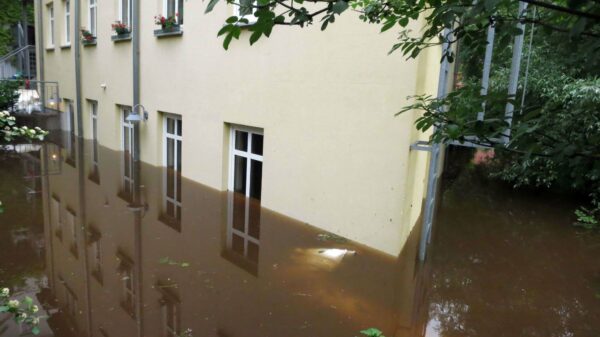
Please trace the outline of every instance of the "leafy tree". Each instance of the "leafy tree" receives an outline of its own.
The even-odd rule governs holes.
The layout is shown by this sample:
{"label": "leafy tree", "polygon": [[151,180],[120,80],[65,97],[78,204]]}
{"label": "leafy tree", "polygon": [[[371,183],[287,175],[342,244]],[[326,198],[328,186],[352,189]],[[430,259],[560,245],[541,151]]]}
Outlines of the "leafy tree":
{"label": "leafy tree", "polygon": [[0,55],[3,55],[13,49],[14,41],[13,31],[17,23],[21,21],[22,15],[23,3],[25,3],[27,14],[28,22],[33,23],[33,2],[26,0],[0,0],[0,8],[2,9],[0,12]]}
{"label": "leafy tree", "polygon": [[[465,82],[445,97],[439,98],[425,95],[414,97],[414,102],[400,111],[423,110],[423,115],[416,122],[416,128],[423,131],[433,129],[432,142],[440,143],[467,142],[495,148],[503,160],[496,175],[517,185],[551,186],[568,184],[573,189],[590,194],[591,208],[578,210],[579,221],[588,227],[600,222],[600,168],[599,111],[600,83],[597,78],[600,74],[600,2],[593,0],[521,0],[530,5],[530,10],[519,13],[517,0],[312,0],[220,0],[238,7],[242,16],[230,16],[217,34],[224,37],[223,45],[226,50],[233,39],[239,39],[243,29],[249,30],[250,45],[262,37],[269,37],[277,25],[304,27],[319,22],[322,30],[335,22],[336,17],[351,11],[358,12],[361,21],[381,25],[381,31],[398,30],[398,41],[391,47],[390,52],[398,51],[408,58],[415,58],[426,48],[448,44],[441,58],[454,63],[458,48],[459,56],[457,70]],[[521,106],[516,98],[507,95],[507,80],[513,38],[524,33],[516,27],[518,22],[535,24],[546,47],[545,55],[541,56],[543,48],[538,49],[537,76],[531,76],[533,89],[526,93],[527,105]],[[480,93],[481,64],[487,43],[486,38],[488,28],[493,25],[496,33],[494,65],[500,69],[491,79],[496,82],[484,98]],[[426,26],[416,33],[407,28],[410,21],[423,18]],[[514,119],[511,124],[504,113],[507,102],[516,106]],[[209,0],[206,12],[211,12],[219,0]],[[256,22],[250,25],[246,15],[255,15]],[[482,111],[482,102],[486,113],[483,119],[478,119],[478,113]]]}

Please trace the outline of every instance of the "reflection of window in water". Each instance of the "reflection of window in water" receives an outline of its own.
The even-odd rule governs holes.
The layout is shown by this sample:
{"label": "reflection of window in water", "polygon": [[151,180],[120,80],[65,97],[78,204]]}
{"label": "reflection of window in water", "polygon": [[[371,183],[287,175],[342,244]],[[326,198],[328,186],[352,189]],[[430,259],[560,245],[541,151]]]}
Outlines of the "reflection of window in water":
{"label": "reflection of window in water", "polygon": [[180,116],[168,114],[164,119],[164,159],[165,173],[163,179],[163,209],[161,213],[161,221],[179,231],[181,230],[181,214],[182,210],[181,197],[181,179],[182,141],[182,121]]}
{"label": "reflection of window in water", "polygon": [[121,287],[121,306],[131,317],[135,318],[135,303],[136,299],[135,282],[133,269],[134,265],[133,261],[122,252],[118,250],[117,257],[119,261],[119,272],[121,279],[122,284]]}
{"label": "reflection of window in water", "polygon": [[263,136],[261,131],[254,129],[238,127],[233,127],[231,136],[229,189],[234,192],[229,194],[228,203],[227,232],[226,242],[227,250],[235,255],[225,254],[230,260],[256,275],[259,256],[260,222],[260,205],[262,181],[263,147]]}
{"label": "reflection of window in water", "polygon": [[67,152],[66,163],[74,167],[76,166],[76,142],[75,119],[75,110],[73,105],[73,101],[69,100],[65,100],[66,113],[68,134],[66,141],[66,148]]}
{"label": "reflection of window in water", "polygon": [[91,121],[92,145],[92,164],[91,171],[89,176],[90,180],[91,180],[99,184],[100,180],[99,169],[99,154],[98,131],[98,105],[96,101],[89,101]]}
{"label": "reflection of window in water", "polygon": [[173,293],[171,289],[177,285],[169,285],[158,281],[155,288],[162,294],[160,301],[162,314],[163,332],[162,336],[169,337],[178,337],[181,335],[180,328],[180,301],[178,296]]}
{"label": "reflection of window in water", "polygon": [[122,185],[121,196],[128,201],[132,201],[134,184],[133,175],[133,133],[134,131],[132,122],[125,120],[131,112],[131,108],[122,106],[121,109],[121,124],[122,146],[123,159],[122,174]]}
{"label": "reflection of window in water", "polygon": [[88,227],[88,240],[90,252],[91,262],[91,272],[94,277],[99,283],[103,284],[102,271],[102,248],[100,240],[101,236],[100,232],[96,229],[92,227]]}
{"label": "reflection of window in water", "polygon": [[63,285],[64,303],[64,312],[68,317],[75,327],[77,322],[76,317],[78,313],[78,300],[76,295],[74,292],[61,276],[58,277],[60,283]]}
{"label": "reflection of window in water", "polygon": [[51,214],[51,226],[54,230],[55,235],[62,240],[63,225],[60,200],[54,195],[51,200],[50,212]]}
{"label": "reflection of window in water", "polygon": [[66,223],[71,235],[71,241],[70,250],[72,254],[76,257],[78,257],[78,236],[76,216],[75,212],[69,208],[67,208],[66,217]]}

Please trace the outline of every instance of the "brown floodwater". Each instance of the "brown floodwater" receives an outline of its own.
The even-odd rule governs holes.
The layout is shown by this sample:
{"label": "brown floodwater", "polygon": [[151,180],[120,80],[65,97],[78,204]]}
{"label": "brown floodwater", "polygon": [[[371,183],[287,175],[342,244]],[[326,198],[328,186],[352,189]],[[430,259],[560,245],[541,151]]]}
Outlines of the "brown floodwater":
{"label": "brown floodwater", "polygon": [[[193,336],[198,337],[355,337],[364,328],[377,327],[388,337],[481,336],[600,337],[600,234],[575,230],[571,211],[576,203],[566,198],[514,191],[481,178],[474,170],[465,170],[455,179],[445,182],[429,256],[425,265],[416,262],[418,230],[414,231],[400,257],[394,257],[260,207],[256,201],[225,192],[221,192],[177,176],[163,168],[142,165],[139,175],[131,175],[129,154],[98,147],[97,156],[92,155],[94,144],[73,140],[64,149],[52,144],[27,149],[25,154],[2,155],[0,163],[0,196],[6,211],[0,215],[0,285],[9,287],[20,296],[29,295],[43,307],[42,336],[73,337]],[[0,336],[15,337],[27,332],[0,316]]]}

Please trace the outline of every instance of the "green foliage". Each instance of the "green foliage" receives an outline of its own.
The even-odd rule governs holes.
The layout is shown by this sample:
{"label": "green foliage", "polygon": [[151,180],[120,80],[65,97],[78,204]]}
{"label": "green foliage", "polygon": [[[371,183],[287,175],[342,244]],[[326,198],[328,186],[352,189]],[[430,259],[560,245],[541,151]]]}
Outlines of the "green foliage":
{"label": "green foliage", "polygon": [[19,95],[17,91],[21,85],[20,81],[0,81],[0,111],[9,109],[13,107],[16,103],[18,101]]}
{"label": "green foliage", "polygon": [[0,313],[7,313],[13,316],[16,323],[20,324],[24,324],[30,327],[32,332],[36,335],[40,333],[39,324],[39,318],[36,314],[39,310],[38,306],[33,304],[33,300],[29,297],[27,297],[21,302],[18,300],[10,298],[10,292],[8,288],[3,288],[0,292]]}
{"label": "green foliage", "polygon": [[371,328],[361,331],[361,335],[362,334],[369,337],[385,337],[381,331],[375,328]]}
{"label": "green foliage", "polygon": [[[22,19],[22,1],[16,0],[0,0],[0,55],[4,55],[13,49],[14,40],[13,39],[13,32],[14,26]],[[26,9],[28,20],[31,24],[33,21],[33,2],[26,4]]]}

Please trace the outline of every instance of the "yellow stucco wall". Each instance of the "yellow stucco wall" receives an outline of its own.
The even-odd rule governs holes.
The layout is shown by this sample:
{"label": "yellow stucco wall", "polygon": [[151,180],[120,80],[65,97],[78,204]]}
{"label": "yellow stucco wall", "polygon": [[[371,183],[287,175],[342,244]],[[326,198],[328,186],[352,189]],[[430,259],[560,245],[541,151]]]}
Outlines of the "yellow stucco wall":
{"label": "yellow stucco wall", "polygon": [[[262,200],[263,206],[291,217],[358,241],[394,255],[398,254],[420,213],[425,190],[428,157],[426,153],[410,151],[409,144],[426,136],[415,131],[413,125],[416,112],[393,117],[407,102],[406,96],[422,93],[436,93],[439,70],[439,51],[431,49],[416,60],[406,61],[400,53],[386,55],[397,38],[394,32],[380,34],[378,26],[361,23],[354,14],[344,15],[322,33],[317,25],[306,28],[277,27],[271,37],[249,47],[247,31],[225,51],[216,33],[234,9],[220,3],[212,14],[204,15],[205,1],[186,1],[184,36],[158,39],[153,35],[154,17],[162,11],[161,0],[148,0],[141,4],[141,102],[151,114],[149,120],[141,126],[141,159],[153,165],[162,165],[162,112],[180,114],[183,120],[183,176],[221,190],[227,189],[228,124],[237,124],[263,128],[265,137]],[[91,137],[88,99],[99,102],[99,142],[109,148],[118,150],[121,146],[118,104],[132,105],[132,59],[130,42],[113,43],[110,25],[118,18],[117,0],[98,2],[98,41],[96,46],[82,47],[81,55],[84,138]],[[62,98],[75,99],[74,48],[57,48],[45,53],[45,79],[59,81]],[[56,31],[60,41],[63,35],[63,1],[55,0]],[[87,1],[82,1],[82,26],[88,25]],[[72,43],[79,43],[79,32],[72,32]],[[421,22],[412,22],[412,30],[420,29]],[[49,21],[43,19],[45,30]]]}

